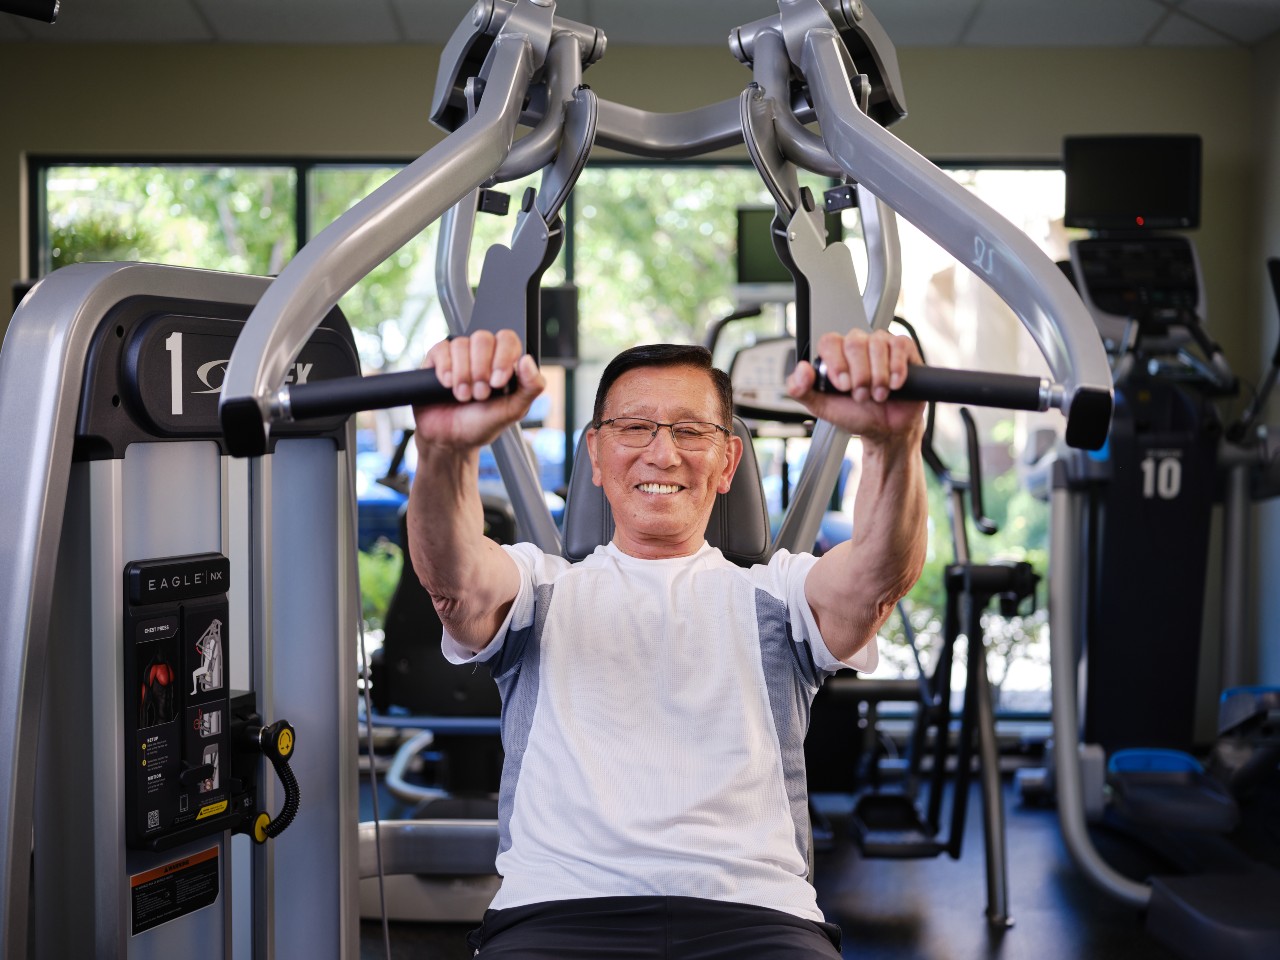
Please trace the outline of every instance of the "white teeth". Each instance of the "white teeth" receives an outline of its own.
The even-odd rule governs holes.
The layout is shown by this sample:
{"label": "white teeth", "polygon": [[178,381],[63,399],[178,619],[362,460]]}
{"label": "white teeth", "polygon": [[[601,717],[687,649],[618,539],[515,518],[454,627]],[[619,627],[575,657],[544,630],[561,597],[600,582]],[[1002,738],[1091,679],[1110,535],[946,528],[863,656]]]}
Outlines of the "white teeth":
{"label": "white teeth", "polygon": [[638,485],[638,488],[641,492],[655,494],[674,494],[680,490],[680,486],[671,484],[643,483]]}

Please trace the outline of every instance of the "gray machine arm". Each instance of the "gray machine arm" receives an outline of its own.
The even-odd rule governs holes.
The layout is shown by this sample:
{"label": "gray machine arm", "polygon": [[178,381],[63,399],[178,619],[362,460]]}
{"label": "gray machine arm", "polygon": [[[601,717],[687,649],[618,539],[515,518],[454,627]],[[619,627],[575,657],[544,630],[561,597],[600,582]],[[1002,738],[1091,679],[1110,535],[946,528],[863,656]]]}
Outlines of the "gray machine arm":
{"label": "gray machine arm", "polygon": [[560,147],[564,118],[564,105],[573,99],[582,79],[582,50],[580,38],[572,32],[562,32],[553,36],[547,55],[547,82],[544,88],[547,109],[532,131],[514,144],[507,158],[495,175],[495,181],[502,182],[521,178],[552,163]]}
{"label": "gray machine arm", "polygon": [[[862,5],[824,0],[781,0],[779,15],[738,30],[736,53],[753,67],[756,91],[743,94],[741,113],[747,147],[773,197],[787,235],[778,252],[796,276],[798,352],[807,354],[813,341],[831,329],[882,328],[891,321],[901,279],[894,207],[901,210],[946,249],[973,268],[1013,308],[1036,341],[1060,384],[1042,383],[1034,408],[1060,407],[1068,417],[1067,440],[1074,446],[1098,447],[1106,437],[1111,411],[1110,373],[1093,323],[1058,271],[1025,236],[880,127],[905,112],[898,91],[896,57],[882,31]],[[829,174],[831,166],[857,182],[870,270],[860,310],[856,282],[843,245],[825,246],[814,204],[799,193],[792,163]],[[774,548],[804,549],[815,537],[848,437],[819,423],[797,489],[796,504],[784,520]],[[802,84],[813,100],[822,131],[822,139],[803,126],[788,105]]]}
{"label": "gray machine arm", "polygon": [[[561,62],[565,82],[548,84],[556,93],[551,104],[560,108],[559,138],[552,160],[543,171],[540,189],[523,204],[510,245],[494,244],[486,254],[478,291],[465,313],[456,287],[468,285],[466,268],[472,231],[467,210],[452,209],[447,237],[442,236],[437,263],[442,299],[452,303],[449,318],[451,332],[512,329],[522,334],[531,351],[539,334],[537,323],[541,276],[561,247],[562,225],[559,213],[586,162],[595,138],[598,117],[596,97],[589,89],[576,85],[581,72],[576,58],[571,56]],[[520,427],[512,424],[491,446],[514,509],[522,536],[546,552],[559,554],[561,547],[559,534],[547,506]],[[565,42],[576,53],[576,38],[563,34],[553,39],[552,52]]]}
{"label": "gray machine arm", "polygon": [[[828,172],[815,135],[802,125],[816,113],[829,159],[888,206],[899,210],[958,258],[971,265],[1014,310],[1033,335],[1058,382],[1045,392],[1047,406],[1060,407],[1067,416],[1067,443],[1079,446],[1099,446],[1108,426],[1111,407],[1110,380],[1104,354],[1085,312],[1061,275],[1025,236],[880,127],[904,115],[894,49],[860,0],[779,0],[779,15],[735,30],[729,45],[744,63],[760,57],[760,72],[773,86],[773,130],[782,156]],[[265,448],[267,425],[279,412],[279,393],[287,366],[318,318],[369,269],[478,185],[499,173],[543,160],[554,128],[545,118],[560,107],[544,74],[567,56],[588,66],[604,52],[600,31],[554,16],[554,0],[482,0],[445,51],[432,117],[455,133],[329,227],[289,265],[251,317],[229,365],[222,406],[223,425],[234,453],[255,453]],[[735,142],[744,134],[742,105],[727,102],[680,114],[654,114],[600,102],[595,140],[648,156],[687,156]],[[539,123],[513,165],[508,156],[519,119]],[[874,318],[881,323],[891,303],[883,286],[875,286]],[[792,225],[807,255],[808,231],[798,209]],[[456,319],[469,305],[465,297],[449,305]],[[556,46],[575,51],[577,55],[550,53]],[[814,113],[796,105],[812,100]]]}
{"label": "gray machine arm", "polygon": [[438,297],[450,332],[457,335],[465,332],[476,300],[468,278],[468,256],[473,236],[479,200],[479,190],[473,190],[447,211],[441,219],[437,246],[435,267]]}
{"label": "gray machine arm", "polygon": [[525,37],[499,37],[495,41],[483,99],[474,119],[350,209],[302,249],[269,288],[246,322],[228,365],[220,410],[228,445],[236,455],[258,455],[266,449],[267,431],[287,369],[322,317],[362,277],[498,169],[510,149],[521,106],[534,67],[532,47]]}
{"label": "gray machine arm", "polygon": [[903,215],[972,270],[1012,308],[1037,343],[1056,381],[1048,405],[1060,408],[1067,418],[1066,440],[1072,446],[1098,448],[1106,438],[1112,406],[1111,377],[1102,343],[1084,306],[1060,272],[1028,237],[943,174],[940,170],[883,129],[859,109],[851,88],[846,54],[833,33],[810,31],[804,41],[803,64],[824,136],[834,156],[849,175]]}

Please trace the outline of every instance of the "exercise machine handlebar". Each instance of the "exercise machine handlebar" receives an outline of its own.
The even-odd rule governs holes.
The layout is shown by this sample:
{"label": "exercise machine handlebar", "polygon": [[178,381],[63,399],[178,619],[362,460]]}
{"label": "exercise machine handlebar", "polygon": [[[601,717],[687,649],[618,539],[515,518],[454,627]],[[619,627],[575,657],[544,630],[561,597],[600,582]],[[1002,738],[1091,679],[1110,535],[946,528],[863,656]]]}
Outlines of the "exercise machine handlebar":
{"label": "exercise machine handlebar", "polygon": [[[423,406],[457,402],[451,389],[441,384],[433,369],[419,369],[364,377],[350,377],[297,385],[282,391],[280,414],[283,419],[303,420],[350,414],[362,411],[410,405]],[[514,377],[506,385],[494,391],[494,396],[511,395],[518,387]]]}
{"label": "exercise machine handlebar", "polygon": [[[1106,438],[1110,422],[1110,403],[1095,405],[1075,403],[1070,410],[1065,410],[1065,390],[1046,378],[925,366],[912,365],[902,386],[890,393],[891,399],[965,404],[976,406],[1032,411],[1045,411],[1051,408],[1064,409],[1068,416],[1067,432],[1077,440],[1074,445],[1089,449],[1100,449]],[[819,392],[840,393],[827,377],[825,365],[820,359],[815,366],[817,381],[815,387]]]}
{"label": "exercise machine handlebar", "polygon": [[[407,406],[424,406],[457,402],[451,389],[441,384],[433,369],[419,369],[364,377],[344,377],[282,387],[269,411],[270,422],[275,423],[321,419],[336,416],[346,416],[362,411]],[[256,456],[256,448],[248,449],[241,444],[257,436],[250,430],[227,431],[228,446],[234,456]],[[509,383],[494,391],[495,396],[511,395],[518,388],[514,377]],[[250,417],[257,418],[257,408],[255,404],[248,412]]]}

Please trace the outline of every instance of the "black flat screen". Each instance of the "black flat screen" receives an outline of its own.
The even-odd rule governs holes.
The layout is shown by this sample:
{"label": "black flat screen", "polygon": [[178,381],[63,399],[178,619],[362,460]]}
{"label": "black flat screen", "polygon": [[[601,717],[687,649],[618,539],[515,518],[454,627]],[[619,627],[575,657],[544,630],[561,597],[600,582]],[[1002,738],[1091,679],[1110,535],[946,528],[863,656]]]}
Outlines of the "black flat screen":
{"label": "black flat screen", "polygon": [[1195,228],[1200,224],[1201,138],[1194,135],[1154,136],[1089,136],[1069,137],[1064,140],[1064,171],[1066,179],[1065,225],[1099,231],[1140,231]]}

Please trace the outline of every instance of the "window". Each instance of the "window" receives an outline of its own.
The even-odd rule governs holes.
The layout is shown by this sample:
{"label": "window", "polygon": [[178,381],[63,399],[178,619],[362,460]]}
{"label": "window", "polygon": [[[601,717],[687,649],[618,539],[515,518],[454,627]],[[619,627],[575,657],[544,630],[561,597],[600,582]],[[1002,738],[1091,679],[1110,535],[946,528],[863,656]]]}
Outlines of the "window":
{"label": "window", "polygon": [[770,199],[753,167],[742,165],[645,166],[630,164],[606,164],[585,169],[574,192],[575,279],[580,286],[581,337],[585,359],[602,364],[623,348],[639,342],[703,342],[707,325],[733,309],[731,292],[735,280],[736,210],[739,205],[765,205]]}
{"label": "window", "polygon": [[[1043,578],[1034,612],[1006,619],[992,610],[987,617],[988,665],[998,708],[1005,713],[1047,713],[1049,709],[1047,594],[1049,506],[1028,494],[1020,466],[1039,429],[1061,431],[1060,414],[974,408],[980,444],[986,513],[1001,527],[997,534],[987,538],[968,528],[972,555],[978,563],[994,558],[1028,560]],[[931,365],[1047,376],[1049,371],[1036,345],[1012,311],[983,282],[910,223],[899,221],[904,279],[897,313],[918,329]],[[1065,259],[1075,232],[1062,227],[1065,182],[1060,168],[967,167],[948,169],[950,175],[1028,235],[1055,262]],[[949,523],[940,487],[931,481],[931,548],[925,575],[911,598],[913,624],[935,639],[940,631],[943,568],[952,561]],[[967,476],[961,419],[955,409],[943,404],[938,409],[935,444],[945,462]],[[886,647],[886,659],[910,674],[915,668],[906,646]]]}
{"label": "window", "polygon": [[[550,405],[538,415],[546,429],[532,436],[549,489],[563,476],[566,438],[589,420],[595,380],[604,363],[625,345],[662,340],[703,342],[708,324],[734,310],[736,208],[771,204],[755,170],[744,163],[649,164],[605,162],[586,168],[566,208],[566,248],[543,282],[575,282],[579,289],[581,363],[576,370],[551,371]],[[308,239],[402,168],[398,162],[370,163],[86,163],[36,159],[32,245],[40,274],[80,259],[138,259],[261,274],[276,274]],[[1043,371],[1041,354],[1009,309],[972,273],[907,222],[899,221],[904,277],[897,312],[919,330],[929,361],[935,365],[1012,372]],[[352,325],[364,365],[369,370],[411,368],[447,329],[435,286],[436,226],[431,226],[392,255],[339,301]],[[977,410],[988,510],[1002,530],[990,540],[970,531],[973,554],[978,561],[999,556],[1028,559],[1046,575],[1048,509],[1024,492],[1018,462],[1039,427],[1060,428],[1057,415]],[[1068,235],[1062,226],[1063,178],[1059,169],[973,165],[948,172],[1031,236],[1054,260],[1065,258]],[[1043,608],[1026,618],[989,618],[992,681],[1004,709],[1048,711],[1047,626]],[[913,620],[926,636],[936,636],[941,618],[941,571],[952,558],[942,493],[931,489],[934,526],[928,572],[912,596]],[[776,509],[781,507],[783,463],[794,482],[807,444],[802,440],[760,442],[758,453]],[[511,237],[515,204],[506,218],[478,214],[469,272],[472,284],[479,280],[483,252],[490,243]],[[787,310],[774,306],[741,327],[716,360],[726,366],[734,347],[787,329]],[[937,442],[944,459],[965,473],[959,416],[944,408],[937,419]],[[366,458],[383,463],[401,423],[370,416],[365,443],[378,452]],[[843,225],[860,277],[865,278],[857,210],[844,212]],[[850,476],[832,523],[850,526],[856,472]],[[909,650],[891,643],[885,647],[887,668],[915,669]],[[517,199],[536,176],[501,189]],[[812,177],[807,182],[818,193],[824,184]]]}
{"label": "window", "polygon": [[37,178],[44,201],[35,220],[38,231],[35,249],[39,276],[66,264],[88,260],[140,260],[235,272],[274,274],[296,253],[296,170],[286,166],[179,165],[155,164],[45,165]]}

